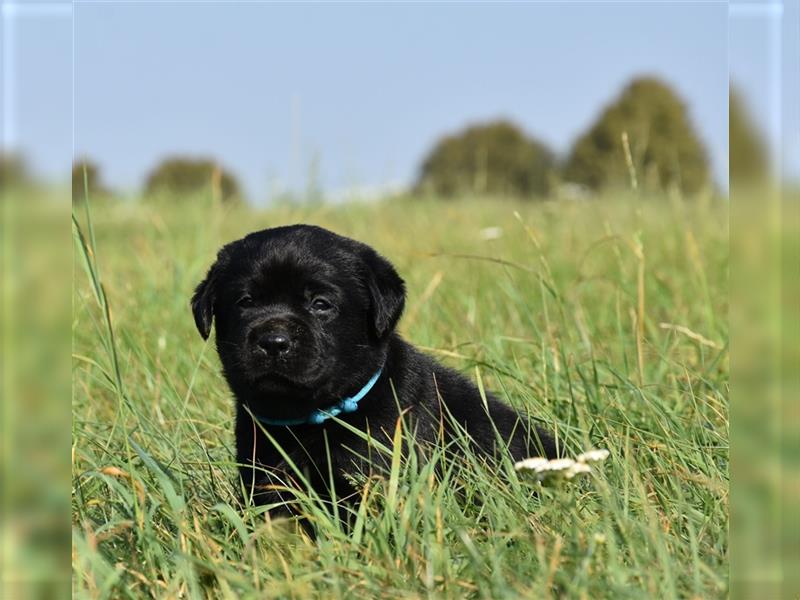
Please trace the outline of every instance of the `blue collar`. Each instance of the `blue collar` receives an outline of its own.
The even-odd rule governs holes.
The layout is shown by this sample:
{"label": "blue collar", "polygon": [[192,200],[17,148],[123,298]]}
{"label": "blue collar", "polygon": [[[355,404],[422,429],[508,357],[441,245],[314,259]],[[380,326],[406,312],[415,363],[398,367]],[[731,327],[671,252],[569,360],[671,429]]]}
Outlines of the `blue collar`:
{"label": "blue collar", "polygon": [[316,425],[320,424],[330,418],[343,413],[351,413],[356,411],[358,407],[358,402],[366,396],[378,380],[382,372],[382,366],[361,389],[361,390],[354,395],[343,399],[327,409],[315,409],[308,417],[295,419],[271,419],[254,415],[258,421],[266,425],[279,426],[287,426],[307,424]]}

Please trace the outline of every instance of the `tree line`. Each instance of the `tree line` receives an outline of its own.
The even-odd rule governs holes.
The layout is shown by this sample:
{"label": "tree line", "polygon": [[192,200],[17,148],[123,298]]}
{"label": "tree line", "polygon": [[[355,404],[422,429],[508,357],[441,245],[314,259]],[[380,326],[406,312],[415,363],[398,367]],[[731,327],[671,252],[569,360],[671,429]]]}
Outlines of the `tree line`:
{"label": "tree line", "polygon": [[[501,196],[533,199],[565,194],[583,196],[614,189],[631,188],[647,192],[678,192],[684,196],[693,196],[713,189],[707,152],[691,121],[685,104],[667,84],[653,77],[642,77],[632,80],[611,103],[604,107],[589,128],[576,139],[566,156],[561,159],[543,142],[528,134],[513,122],[502,120],[474,124],[438,140],[422,161],[412,190],[415,195],[427,195],[445,199],[469,195]],[[235,176],[212,159],[171,157],[158,164],[147,176],[143,192],[146,197],[188,195],[209,191],[222,202],[242,200],[242,192]],[[765,145],[751,123],[737,92],[731,90],[729,109],[730,145],[730,164],[732,177],[760,177],[767,172]],[[91,196],[108,194],[96,164],[86,159],[75,162],[73,169],[73,199],[78,200],[85,196],[85,182]]]}

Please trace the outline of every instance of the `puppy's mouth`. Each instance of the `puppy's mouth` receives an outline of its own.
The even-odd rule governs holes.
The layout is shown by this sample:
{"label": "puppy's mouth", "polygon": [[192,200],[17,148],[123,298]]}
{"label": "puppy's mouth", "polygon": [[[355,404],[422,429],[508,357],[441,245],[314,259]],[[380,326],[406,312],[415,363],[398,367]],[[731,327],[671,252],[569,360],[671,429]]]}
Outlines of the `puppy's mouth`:
{"label": "puppy's mouth", "polygon": [[303,386],[305,378],[297,375],[276,370],[266,370],[255,375],[254,380],[257,384],[275,384],[289,386]]}
{"label": "puppy's mouth", "polygon": [[310,367],[312,365],[299,364],[294,360],[274,359],[272,360],[258,360],[256,367],[252,370],[254,383],[259,386],[305,388],[310,386],[316,378],[318,370]]}
{"label": "puppy's mouth", "polygon": [[287,359],[256,360],[254,367],[251,371],[252,379],[256,386],[275,388],[293,388],[312,389],[318,387],[329,375],[331,366],[330,361],[320,360],[297,361],[287,357]]}

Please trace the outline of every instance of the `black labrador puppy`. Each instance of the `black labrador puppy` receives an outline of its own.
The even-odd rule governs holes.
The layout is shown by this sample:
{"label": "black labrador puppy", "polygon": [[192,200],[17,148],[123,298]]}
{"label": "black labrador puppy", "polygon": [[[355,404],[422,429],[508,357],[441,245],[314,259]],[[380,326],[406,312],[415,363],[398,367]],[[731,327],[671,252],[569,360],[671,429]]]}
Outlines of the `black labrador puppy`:
{"label": "black labrador puppy", "polygon": [[206,340],[215,321],[217,349],[227,381],[235,397],[237,458],[244,488],[255,503],[274,505],[276,514],[289,512],[280,489],[290,482],[297,486],[297,470],[303,470],[306,481],[322,499],[357,497],[353,475],[375,472],[386,463],[353,428],[381,438],[384,445],[390,439],[400,413],[413,424],[414,441],[434,443],[457,433],[489,460],[499,451],[510,452],[514,460],[530,456],[556,457],[556,448],[551,436],[493,397],[483,399],[476,386],[454,370],[446,368],[404,341],[394,330],[405,304],[405,284],[390,263],[370,247],[316,226],[294,225],[257,231],[222,248],[204,280],[197,287],[191,303],[197,329]]}

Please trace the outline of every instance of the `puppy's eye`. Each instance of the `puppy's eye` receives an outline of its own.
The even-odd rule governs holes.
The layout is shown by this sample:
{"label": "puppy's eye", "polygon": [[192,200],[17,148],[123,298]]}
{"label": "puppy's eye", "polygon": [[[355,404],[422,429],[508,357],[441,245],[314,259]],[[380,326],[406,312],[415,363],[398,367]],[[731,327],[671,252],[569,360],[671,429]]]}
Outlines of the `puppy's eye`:
{"label": "puppy's eye", "polygon": [[310,306],[313,311],[318,312],[325,312],[333,308],[332,304],[326,299],[321,297],[317,297],[312,301]]}
{"label": "puppy's eye", "polygon": [[238,306],[243,308],[252,307],[254,303],[253,299],[248,295],[243,295],[237,302]]}

